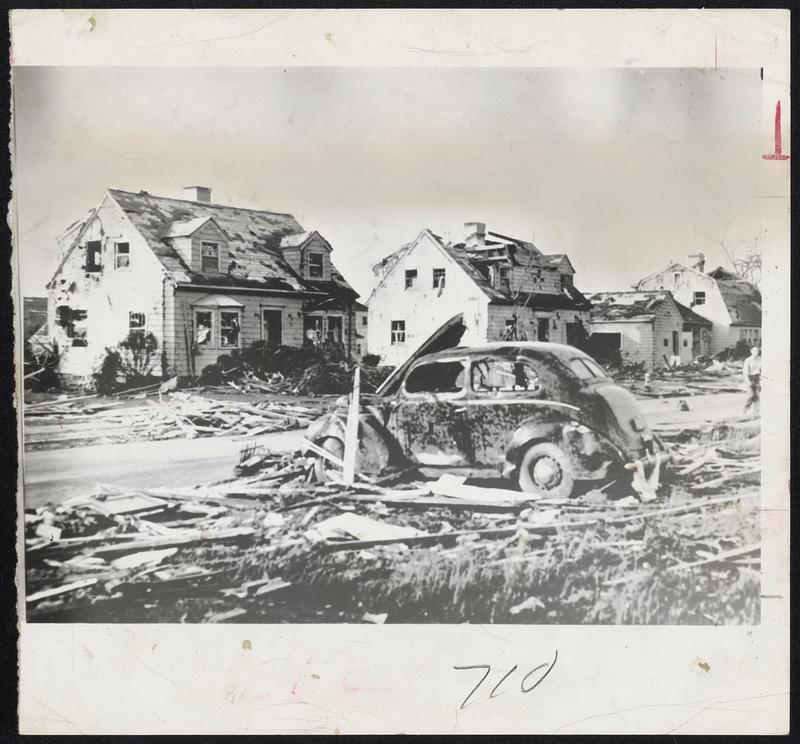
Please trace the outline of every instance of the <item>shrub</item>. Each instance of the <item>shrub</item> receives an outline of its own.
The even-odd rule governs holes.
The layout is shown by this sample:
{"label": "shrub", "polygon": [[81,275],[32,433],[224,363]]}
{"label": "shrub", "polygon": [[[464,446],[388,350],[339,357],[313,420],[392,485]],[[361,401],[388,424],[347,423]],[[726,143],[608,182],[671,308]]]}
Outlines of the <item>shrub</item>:
{"label": "shrub", "polygon": [[142,386],[153,380],[153,366],[157,357],[158,341],[151,332],[132,331],[115,347],[107,347],[105,355],[101,360],[97,369],[93,375],[97,392],[101,394],[108,394],[124,388]]}
{"label": "shrub", "polygon": [[381,358],[379,354],[366,354],[362,357],[361,362],[362,366],[373,367],[379,366]]}

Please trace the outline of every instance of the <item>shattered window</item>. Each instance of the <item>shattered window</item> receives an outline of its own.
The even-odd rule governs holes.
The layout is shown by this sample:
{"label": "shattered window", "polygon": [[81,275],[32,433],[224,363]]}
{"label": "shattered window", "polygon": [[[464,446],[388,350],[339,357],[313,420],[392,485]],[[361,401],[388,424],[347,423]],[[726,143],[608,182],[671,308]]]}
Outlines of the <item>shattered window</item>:
{"label": "shattered window", "polygon": [[323,255],[319,253],[308,253],[308,262],[309,278],[323,278]]}
{"label": "shattered window", "polygon": [[87,313],[85,310],[71,309],[71,327],[68,332],[72,339],[72,347],[85,347],[88,345],[87,334]]}
{"label": "shattered window", "polygon": [[416,269],[410,269],[405,271],[405,287],[410,288],[415,285],[418,273]]}
{"label": "shattered window", "polygon": [[146,323],[146,318],[145,313],[139,312],[129,312],[129,330],[134,331],[144,330]]}
{"label": "shattered window", "polygon": [[115,269],[130,267],[130,248],[129,243],[125,242],[115,243]]}
{"label": "shattered window", "polygon": [[219,244],[211,242],[203,242],[201,246],[201,271],[219,271]]}
{"label": "shattered window", "polygon": [[465,377],[465,368],[463,363],[458,361],[450,361],[448,362],[435,362],[421,365],[413,369],[406,379],[405,387],[406,393],[458,393],[464,389]]}
{"label": "shattered window", "polygon": [[433,288],[443,288],[445,285],[445,280],[446,270],[443,268],[433,268]]}
{"label": "shattered window", "polygon": [[471,373],[471,381],[472,389],[477,392],[537,392],[541,390],[539,375],[531,364],[523,360],[483,359],[472,364]]}
{"label": "shattered window", "polygon": [[223,311],[220,311],[220,345],[223,347],[237,347],[239,344],[239,332],[240,328],[239,317],[239,311]]}
{"label": "shattered window", "polygon": [[592,360],[587,358],[575,358],[570,363],[570,367],[577,376],[582,379],[599,378],[603,378],[607,377],[605,371],[596,363]]}
{"label": "shattered window", "polygon": [[391,345],[405,343],[406,337],[405,320],[393,320],[391,323]]}
{"label": "shattered window", "polygon": [[209,311],[197,311],[195,314],[195,342],[197,346],[206,345],[210,345],[212,326],[212,313]]}

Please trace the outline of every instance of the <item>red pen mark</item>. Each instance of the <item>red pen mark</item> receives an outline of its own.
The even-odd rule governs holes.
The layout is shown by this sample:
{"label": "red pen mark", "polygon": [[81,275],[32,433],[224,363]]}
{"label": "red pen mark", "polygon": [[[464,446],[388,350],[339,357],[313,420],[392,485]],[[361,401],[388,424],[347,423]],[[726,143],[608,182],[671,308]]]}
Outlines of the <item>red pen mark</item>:
{"label": "red pen mark", "polygon": [[789,155],[785,155],[782,153],[781,130],[781,105],[779,100],[776,105],[775,122],[775,134],[774,132],[775,149],[773,153],[762,155],[762,158],[768,160],[785,160],[789,159]]}

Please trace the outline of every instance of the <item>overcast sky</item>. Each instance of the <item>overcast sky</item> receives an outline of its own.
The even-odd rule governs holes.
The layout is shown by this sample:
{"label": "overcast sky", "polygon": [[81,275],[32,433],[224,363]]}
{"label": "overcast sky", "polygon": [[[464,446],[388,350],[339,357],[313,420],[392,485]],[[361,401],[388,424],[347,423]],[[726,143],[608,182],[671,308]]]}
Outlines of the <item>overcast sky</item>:
{"label": "overcast sky", "polygon": [[215,202],[294,213],[306,229],[317,229],[333,244],[335,263],[365,299],[373,284],[369,265],[429,228],[452,239],[461,239],[463,222],[478,220],[499,233],[531,239],[546,253],[568,253],[577,270],[576,285],[584,291],[622,289],[670,261],[705,251],[710,268],[725,261],[719,241],[740,254],[761,235],[756,177],[761,150],[759,71],[727,70],[543,69],[219,68],[15,68],[14,73],[15,145],[14,189],[17,200],[22,291],[26,295],[42,295],[56,263],[55,236],[98,203],[107,187],[178,197],[184,184],[209,185]]}

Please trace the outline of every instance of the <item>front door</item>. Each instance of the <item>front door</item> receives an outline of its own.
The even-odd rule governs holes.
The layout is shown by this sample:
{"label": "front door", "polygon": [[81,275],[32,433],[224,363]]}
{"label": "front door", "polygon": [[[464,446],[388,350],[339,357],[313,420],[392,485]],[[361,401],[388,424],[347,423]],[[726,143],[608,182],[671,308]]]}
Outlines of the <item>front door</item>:
{"label": "front door", "polygon": [[280,346],[282,343],[282,311],[274,309],[263,309],[263,325],[264,333],[263,338],[268,345]]}
{"label": "front door", "polygon": [[471,465],[474,459],[471,431],[467,425],[465,400],[466,396],[466,365],[463,359],[449,359],[419,364],[411,369],[395,399],[397,403],[389,423],[389,427],[404,453],[411,461],[425,467],[444,468],[463,467]]}
{"label": "front door", "polygon": [[675,330],[676,331],[672,331],[672,350],[673,356],[679,356],[680,352],[679,339],[679,332]]}
{"label": "front door", "polygon": [[549,341],[549,318],[539,318],[537,322],[537,340],[541,342],[545,342]]}

